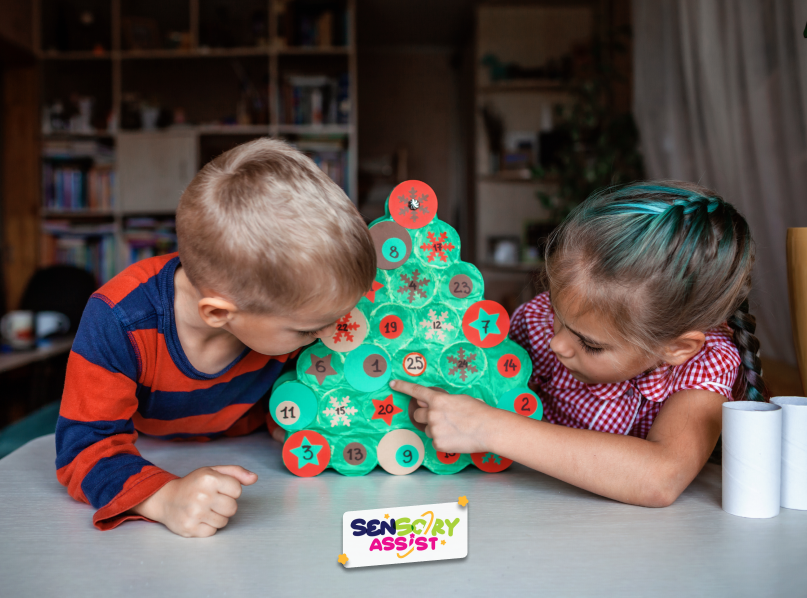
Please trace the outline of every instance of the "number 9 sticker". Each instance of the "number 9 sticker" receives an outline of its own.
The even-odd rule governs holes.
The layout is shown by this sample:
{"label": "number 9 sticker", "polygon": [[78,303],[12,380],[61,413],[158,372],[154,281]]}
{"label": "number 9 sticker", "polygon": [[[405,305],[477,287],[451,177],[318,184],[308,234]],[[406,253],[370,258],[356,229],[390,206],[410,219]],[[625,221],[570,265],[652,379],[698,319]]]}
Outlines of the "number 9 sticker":
{"label": "number 9 sticker", "polygon": [[426,370],[427,364],[426,359],[422,354],[415,352],[405,355],[403,362],[403,368],[406,373],[414,377],[421,376]]}

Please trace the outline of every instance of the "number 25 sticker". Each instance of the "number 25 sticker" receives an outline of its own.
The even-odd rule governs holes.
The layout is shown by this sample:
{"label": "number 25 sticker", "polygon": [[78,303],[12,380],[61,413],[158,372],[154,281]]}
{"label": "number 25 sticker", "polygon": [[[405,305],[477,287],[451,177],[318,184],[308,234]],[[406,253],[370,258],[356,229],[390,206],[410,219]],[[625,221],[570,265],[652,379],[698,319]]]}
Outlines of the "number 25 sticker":
{"label": "number 25 sticker", "polygon": [[415,352],[407,354],[404,358],[403,365],[404,371],[411,376],[420,376],[425,372],[427,363],[425,358],[422,354]]}

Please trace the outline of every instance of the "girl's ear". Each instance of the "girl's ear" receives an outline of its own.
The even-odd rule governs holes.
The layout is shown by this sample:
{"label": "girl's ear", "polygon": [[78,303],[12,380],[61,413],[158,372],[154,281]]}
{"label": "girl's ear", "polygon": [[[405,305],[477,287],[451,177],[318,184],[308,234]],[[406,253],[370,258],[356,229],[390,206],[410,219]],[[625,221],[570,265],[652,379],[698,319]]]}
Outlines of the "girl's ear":
{"label": "girl's ear", "polygon": [[697,331],[690,331],[680,336],[669,343],[662,349],[661,356],[664,362],[672,366],[677,366],[683,364],[699,352],[705,343],[705,333]]}

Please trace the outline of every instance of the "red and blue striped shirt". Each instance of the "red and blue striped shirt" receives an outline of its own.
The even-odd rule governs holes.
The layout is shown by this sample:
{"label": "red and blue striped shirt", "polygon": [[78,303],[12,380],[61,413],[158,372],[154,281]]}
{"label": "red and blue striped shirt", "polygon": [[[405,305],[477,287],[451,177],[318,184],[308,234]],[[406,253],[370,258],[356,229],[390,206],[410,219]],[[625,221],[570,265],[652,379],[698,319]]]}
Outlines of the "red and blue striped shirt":
{"label": "red and blue striped shirt", "polygon": [[60,415],[56,428],[57,476],[73,498],[90,504],[97,509],[92,522],[100,529],[111,529],[128,519],[141,519],[125,513],[177,477],[150,463],[139,454],[134,444],[139,433],[170,440],[206,440],[249,433],[268,423],[271,429],[276,425],[266,411],[265,398],[290,356],[266,356],[247,349],[218,374],[207,374],[196,370],[187,358],[178,339],[174,311],[174,274],[180,262],[177,255],[173,254],[139,261],[116,276],[94,294],[85,309],[70,353]]}

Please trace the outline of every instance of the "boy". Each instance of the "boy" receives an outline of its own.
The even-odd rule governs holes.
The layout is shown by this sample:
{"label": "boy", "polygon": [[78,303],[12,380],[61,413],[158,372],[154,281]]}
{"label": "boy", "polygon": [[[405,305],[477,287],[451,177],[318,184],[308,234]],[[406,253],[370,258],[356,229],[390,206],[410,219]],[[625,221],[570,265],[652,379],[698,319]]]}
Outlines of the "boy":
{"label": "boy", "polygon": [[265,412],[266,397],[285,364],[302,347],[333,331],[336,320],[351,310],[375,279],[375,252],[367,226],[343,192],[304,155],[282,142],[262,138],[232,149],[203,167],[183,193],[177,212],[178,254],[151,258],[132,265],[99,289],[88,302],[69,358],[66,382],[56,434],[57,476],[72,497],[95,506],[94,525],[106,531],[129,519],[148,519],[161,522],[173,532],[186,537],[214,535],[236,511],[242,485],[254,484],[258,476],[236,465],[201,468],[180,479],[143,459],[133,445],[139,432],[166,439],[208,440],[217,436],[246,434],[267,423],[270,431],[278,427]]}

